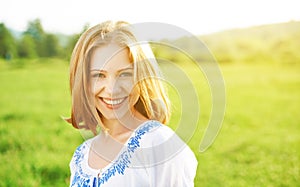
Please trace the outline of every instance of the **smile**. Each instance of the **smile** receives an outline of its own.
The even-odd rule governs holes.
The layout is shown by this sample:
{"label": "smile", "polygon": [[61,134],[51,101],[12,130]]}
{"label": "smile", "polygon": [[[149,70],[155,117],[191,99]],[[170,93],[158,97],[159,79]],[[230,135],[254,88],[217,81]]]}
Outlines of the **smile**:
{"label": "smile", "polygon": [[114,108],[119,106],[128,98],[126,97],[122,98],[116,99],[103,98],[100,98],[104,104],[105,104],[110,108]]}

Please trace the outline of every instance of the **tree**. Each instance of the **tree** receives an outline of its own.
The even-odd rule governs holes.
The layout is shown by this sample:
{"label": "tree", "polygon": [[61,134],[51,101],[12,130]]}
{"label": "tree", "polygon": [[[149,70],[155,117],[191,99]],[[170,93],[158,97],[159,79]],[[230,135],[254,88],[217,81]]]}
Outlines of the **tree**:
{"label": "tree", "polygon": [[18,53],[19,57],[26,58],[32,58],[37,57],[36,46],[35,47],[35,42],[31,36],[27,34],[23,34],[22,38],[21,39],[18,43]]}
{"label": "tree", "polygon": [[90,27],[89,24],[85,24],[82,30],[79,34],[74,34],[70,36],[69,35],[67,46],[66,44],[65,51],[65,55],[69,61],[72,52],[78,40],[83,33]]}
{"label": "tree", "polygon": [[46,34],[45,37],[44,42],[45,56],[50,57],[58,56],[60,51],[60,48],[58,39],[55,35],[51,34]]}
{"label": "tree", "polygon": [[24,33],[24,34],[29,36],[33,39],[35,46],[34,46],[37,53],[37,55],[41,57],[46,56],[46,50],[44,44],[45,37],[45,33],[42,26],[41,22],[39,19],[35,19],[35,20],[29,22],[28,25],[27,29]]}
{"label": "tree", "polygon": [[52,57],[60,55],[61,49],[57,36],[53,34],[46,33],[43,28],[40,20],[36,19],[28,23],[28,27],[24,34],[26,35],[26,37],[26,41],[29,42],[29,38],[27,38],[27,37],[31,37],[34,43],[34,45],[30,45],[35,49],[38,56],[41,57]]}
{"label": "tree", "polygon": [[3,58],[9,59],[13,57],[14,56],[16,56],[17,52],[15,40],[11,33],[10,32],[6,27],[5,24],[1,23],[0,24],[0,56]]}

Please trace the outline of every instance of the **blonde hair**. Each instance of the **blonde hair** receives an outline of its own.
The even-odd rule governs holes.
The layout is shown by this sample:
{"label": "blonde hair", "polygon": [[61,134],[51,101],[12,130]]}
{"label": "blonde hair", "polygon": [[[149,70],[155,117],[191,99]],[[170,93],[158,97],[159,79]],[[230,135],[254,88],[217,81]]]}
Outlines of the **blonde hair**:
{"label": "blonde hair", "polygon": [[96,48],[111,43],[115,43],[122,47],[125,47],[129,49],[129,59],[132,61],[134,69],[134,81],[137,87],[139,95],[138,101],[134,105],[135,109],[145,116],[146,118],[159,121],[164,124],[168,122],[170,115],[170,109],[169,100],[162,83],[162,79],[157,62],[149,45],[145,42],[138,42],[132,31],[130,26],[127,22],[119,21],[117,22],[107,21],[91,28],[84,32],[79,39],[72,53],[70,64],[70,86],[72,98],[72,104],[71,117],[66,120],[76,128],[83,128],[91,130],[96,135],[97,131],[96,129],[98,124],[102,129],[106,129],[101,120],[101,113],[96,108],[94,101],[94,96],[91,91],[90,76],[90,56]]}

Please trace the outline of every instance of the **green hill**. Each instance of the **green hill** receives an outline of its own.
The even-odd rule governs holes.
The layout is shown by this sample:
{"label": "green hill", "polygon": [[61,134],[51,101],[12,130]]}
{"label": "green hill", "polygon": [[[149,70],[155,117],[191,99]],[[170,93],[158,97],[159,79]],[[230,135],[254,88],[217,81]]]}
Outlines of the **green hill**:
{"label": "green hill", "polygon": [[170,43],[176,47],[166,47],[165,45],[155,46],[154,49],[156,56],[178,62],[183,62],[186,58],[184,52],[194,57],[198,61],[202,62],[216,60],[220,63],[263,63],[272,64],[276,63],[285,64],[292,64],[300,62],[300,55],[299,51],[300,47],[300,21],[292,21],[290,22],[257,26],[240,29],[233,29],[211,34],[199,36],[197,37],[205,44],[201,44],[195,37],[183,37],[175,40],[162,40],[162,42]]}
{"label": "green hill", "polygon": [[300,47],[300,21],[290,21],[292,22],[274,24],[257,26],[243,29],[234,29],[212,34],[198,37],[203,40],[215,56],[219,62],[233,62],[260,63],[264,62],[271,63],[296,63],[300,61],[300,55],[299,51]]}

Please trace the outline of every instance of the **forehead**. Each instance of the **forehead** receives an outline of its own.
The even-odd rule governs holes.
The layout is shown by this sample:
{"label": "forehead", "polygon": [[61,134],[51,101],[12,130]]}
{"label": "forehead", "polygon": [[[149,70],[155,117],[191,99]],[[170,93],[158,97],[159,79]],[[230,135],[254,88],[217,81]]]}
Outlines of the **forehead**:
{"label": "forehead", "polygon": [[95,49],[92,54],[91,59],[91,69],[94,70],[112,70],[130,66],[133,64],[130,62],[129,53],[129,49],[126,47],[121,47],[116,44],[110,44],[108,45],[102,46]]}

